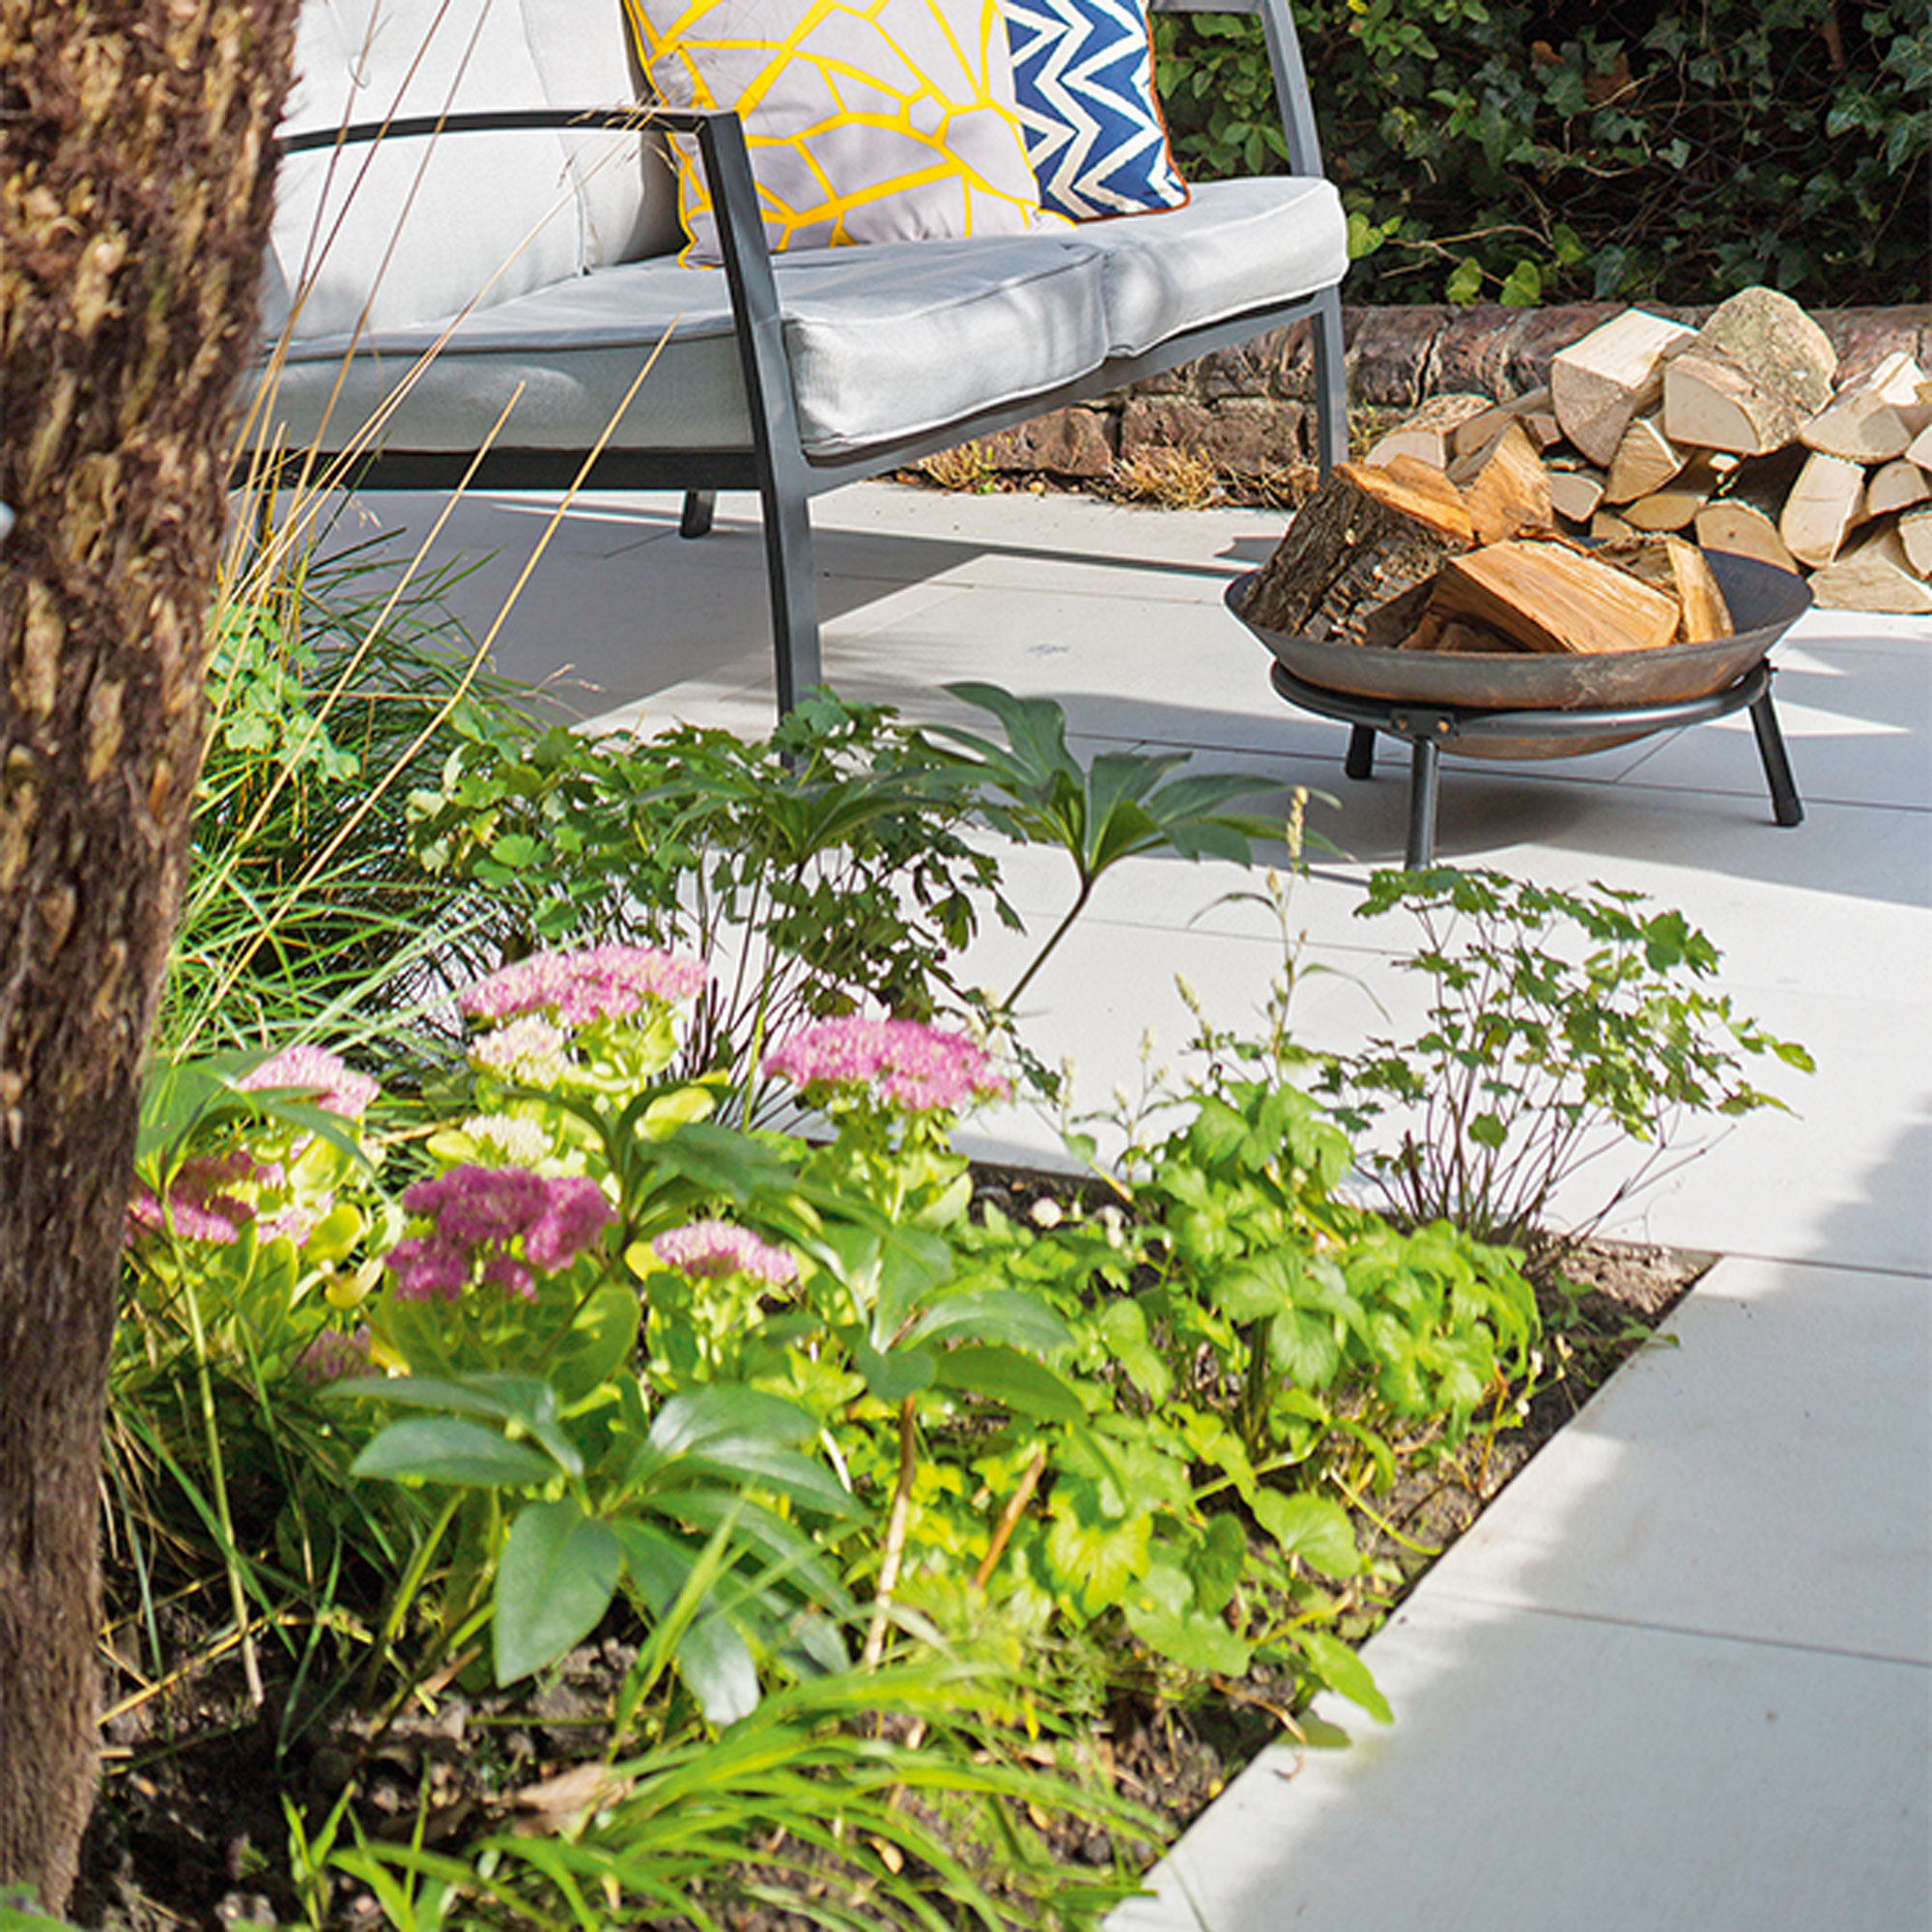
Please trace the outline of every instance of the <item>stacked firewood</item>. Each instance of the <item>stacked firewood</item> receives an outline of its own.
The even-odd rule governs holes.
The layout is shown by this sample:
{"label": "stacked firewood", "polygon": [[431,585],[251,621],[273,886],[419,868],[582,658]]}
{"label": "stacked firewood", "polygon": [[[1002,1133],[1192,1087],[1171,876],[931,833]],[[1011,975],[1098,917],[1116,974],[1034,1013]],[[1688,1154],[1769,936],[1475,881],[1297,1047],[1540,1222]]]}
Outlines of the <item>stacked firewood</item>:
{"label": "stacked firewood", "polygon": [[1557,530],[1548,476],[1520,423],[1511,419],[1487,445],[1443,468],[1400,450],[1380,462],[1339,466],[1298,512],[1270,560],[1246,588],[1240,613],[1252,625],[1322,642],[1398,649],[1492,654],[1524,651],[1591,654],[1719,639],[1734,633],[1725,600],[1698,546],[1669,532],[1632,531],[1589,548]]}
{"label": "stacked firewood", "polygon": [[1442,396],[1378,441],[1366,460],[1375,469],[1401,455],[1454,476],[1513,436],[1513,461],[1541,467],[1558,531],[1615,541],[1639,533],[1673,533],[1704,549],[1739,553],[1810,576],[1815,601],[1829,607],[1905,612],[1932,611],[1932,379],[1908,353],[1893,354],[1853,384],[1839,384],[1831,340],[1793,300],[1762,287],[1730,298],[1698,329],[1632,308],[1555,355],[1548,387],[1499,405],[1481,397]]}

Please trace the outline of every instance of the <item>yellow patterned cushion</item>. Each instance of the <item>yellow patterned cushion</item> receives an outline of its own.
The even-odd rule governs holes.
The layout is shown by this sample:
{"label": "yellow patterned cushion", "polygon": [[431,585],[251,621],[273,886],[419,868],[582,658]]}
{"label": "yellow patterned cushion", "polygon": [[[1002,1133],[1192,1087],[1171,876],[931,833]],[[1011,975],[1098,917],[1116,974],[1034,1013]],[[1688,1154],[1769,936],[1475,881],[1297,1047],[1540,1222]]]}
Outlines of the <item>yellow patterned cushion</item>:
{"label": "yellow patterned cushion", "polygon": [[[642,62],[659,98],[674,107],[734,107],[743,119],[769,245],[773,250],[899,240],[1014,233],[1063,223],[1042,212],[1015,109],[1007,28],[996,0],[624,0]],[[681,215],[691,242],[686,261],[718,262],[716,228],[693,140],[677,138]]]}

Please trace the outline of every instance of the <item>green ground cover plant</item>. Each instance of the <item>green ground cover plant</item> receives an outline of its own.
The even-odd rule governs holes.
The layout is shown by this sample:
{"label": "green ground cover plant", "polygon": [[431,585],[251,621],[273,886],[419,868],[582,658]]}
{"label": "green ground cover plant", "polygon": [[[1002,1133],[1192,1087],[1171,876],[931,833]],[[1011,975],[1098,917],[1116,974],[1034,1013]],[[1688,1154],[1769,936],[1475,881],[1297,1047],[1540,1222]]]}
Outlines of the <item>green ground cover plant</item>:
{"label": "green ground cover plant", "polygon": [[[1829,306],[1928,300],[1924,218],[1932,140],[1932,26],[1917,4],[1806,5],[1798,0],[1718,0],[1703,6],[1541,6],[1489,0],[1296,0],[1327,167],[1350,214],[1351,301],[1498,301],[1521,305],[1594,299],[1705,303],[1763,281],[1810,305]],[[1206,176],[1284,165],[1258,23],[1241,15],[1155,15],[1163,96],[1182,166]]]}
{"label": "green ground cover plant", "polygon": [[[1090,1727],[1120,1700],[1249,1699],[1317,1740],[1301,1706],[1320,1688],[1390,1716],[1350,1642],[1376,1623],[1400,1581],[1376,1538],[1378,1498],[1417,1470],[1477,1455],[1520,1412],[1547,1342],[1520,1251],[1454,1198],[1392,1215],[1363,1206],[1352,1178],[1379,1158],[1330,1107],[1289,1022],[1300,959],[1287,914],[1302,810],[1264,896],[1282,920],[1285,969],[1257,1029],[1198,1024],[1196,1075],[1127,1107],[1089,1182],[1026,1214],[980,1198],[953,1132],[973,1110],[1055,1084],[1013,1035],[1009,996],[968,995],[952,978],[953,951],[998,899],[988,840],[1018,838],[1066,854],[1070,909],[1041,940],[1051,950],[1111,865],[1150,849],[1244,859],[1264,824],[1240,810],[1241,780],[1194,780],[1163,758],[1072,756],[1056,706],[960,686],[996,729],[923,733],[821,696],[765,746],[684,732],[648,744],[590,744],[474,696],[453,652],[451,680],[400,744],[411,786],[384,787],[385,865],[333,897],[315,975],[278,899],[224,969],[245,1026],[208,1016],[165,1044],[150,1084],[114,1378],[111,1528],[128,1779],[193,1747],[166,1715],[184,1681],[226,1684],[225,1735],[250,1741],[282,1809],[247,1857],[260,1923],[412,1925],[810,1924],[1087,1926],[1134,1887],[1163,1827],[1118,1789]],[[225,797],[263,797],[294,768],[324,796],[312,810],[211,818],[206,864],[244,874],[256,827],[280,877],[308,880],[376,771],[321,749],[331,673],[261,623],[223,750]],[[425,1759],[413,1789],[384,1782],[445,1718],[513,1728],[588,1667],[602,1674],[580,1732],[534,1762],[474,1753],[456,1824]],[[1561,901],[1448,872],[1376,882],[1372,908],[1480,895],[1486,943],[1528,960]],[[1655,973],[1712,956],[1679,920],[1596,906]],[[1342,1069],[1372,1096],[1441,1073],[1428,1043],[1391,1047]],[[400,943],[394,895],[423,892],[459,943],[433,953]],[[1762,1102],[1696,1057],[1684,1109]],[[1453,1131],[1483,1151],[1485,1102],[1450,1110]],[[1435,932],[1413,964],[1456,980]]]}

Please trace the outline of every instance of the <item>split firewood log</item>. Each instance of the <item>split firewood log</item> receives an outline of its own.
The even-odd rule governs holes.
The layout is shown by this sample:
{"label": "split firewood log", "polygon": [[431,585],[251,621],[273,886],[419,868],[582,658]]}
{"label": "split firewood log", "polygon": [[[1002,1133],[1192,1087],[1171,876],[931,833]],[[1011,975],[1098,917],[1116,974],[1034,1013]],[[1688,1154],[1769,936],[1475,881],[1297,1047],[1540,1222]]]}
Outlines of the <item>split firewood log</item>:
{"label": "split firewood log", "polygon": [[1866,480],[1866,514],[1874,517],[1904,510],[1932,497],[1932,477],[1908,459],[1901,457],[1879,467]]}
{"label": "split firewood log", "polygon": [[1922,469],[1932,471],[1932,422],[1928,422],[1927,426],[1918,431],[1904,453],[1906,457]]}
{"label": "split firewood log", "polygon": [[1240,614],[1261,629],[1306,636],[1317,641],[1361,643],[1364,623],[1377,609],[1433,577],[1444,558],[1470,549],[1475,527],[1461,494],[1440,470],[1414,459],[1399,457],[1387,467],[1338,466],[1297,512],[1280,544],[1248,591]]}
{"label": "split firewood log", "polygon": [[1734,622],[1719,585],[1697,546],[1672,534],[1650,534],[1604,547],[1596,554],[1675,601],[1681,613],[1674,640],[1692,643],[1717,640],[1736,634]]}
{"label": "split firewood log", "polygon": [[1561,433],[1554,414],[1549,388],[1544,386],[1493,405],[1458,425],[1451,440],[1452,460],[1484,450],[1512,421],[1520,425],[1539,451],[1558,441]]}
{"label": "split firewood log", "polygon": [[1626,429],[1611,459],[1605,481],[1605,499],[1612,505],[1626,505],[1665,487],[1684,469],[1691,452],[1679,449],[1668,440],[1655,413],[1634,418]]}
{"label": "split firewood log", "polygon": [[1837,356],[1828,337],[1796,302],[1776,291],[1762,287],[1744,290],[1719,306],[1689,345],[1670,360],[1662,378],[1663,432],[1674,441],[1750,455],[1767,453],[1789,443],[1832,397]]}
{"label": "split firewood log", "polygon": [[1430,599],[1429,613],[1442,620],[1463,619],[1496,630],[1522,648],[1548,653],[1595,654],[1664,646],[1676,638],[1681,616],[1678,603],[1619,569],[1566,543],[1515,538],[1446,559]]}
{"label": "split firewood log", "polygon": [[1815,603],[1822,608],[1911,614],[1932,611],[1932,585],[1925,581],[1925,573],[1914,570],[1899,528],[1887,525],[1859,539],[1829,565],[1813,574],[1809,582]]}
{"label": "split firewood log", "polygon": [[1700,548],[1744,555],[1796,574],[1800,567],[1779,534],[1776,520],[1747,501],[1729,497],[1711,501],[1697,511],[1691,525]]}
{"label": "split firewood log", "polygon": [[1897,350],[1883,357],[1857,386],[1874,393],[1900,412],[1914,436],[1932,418],[1932,383],[1928,383],[1927,373],[1909,350]]}
{"label": "split firewood log", "polygon": [[1449,480],[1461,490],[1479,544],[1496,542],[1527,531],[1552,531],[1555,520],[1548,475],[1525,429],[1512,419],[1487,447],[1465,456],[1450,466]]}
{"label": "split firewood log", "polygon": [[1901,457],[1913,439],[1894,406],[1871,390],[1861,388],[1840,393],[1832,403],[1799,430],[1799,439],[1806,447],[1866,465],[1878,464]]}
{"label": "split firewood log", "polygon": [[1381,436],[1370,448],[1364,461],[1371,466],[1384,466],[1396,455],[1410,456],[1445,470],[1452,452],[1452,440],[1462,423],[1490,412],[1492,407],[1487,397],[1470,393],[1447,393],[1432,398],[1393,429]]}
{"label": "split firewood log", "polygon": [[1567,440],[1596,466],[1608,468],[1630,420],[1660,400],[1665,359],[1693,340],[1695,332],[1681,324],[1630,308],[1562,351],[1551,360],[1550,384],[1553,412]]}
{"label": "split firewood log", "polygon": [[1603,502],[1605,480],[1604,471],[1583,464],[1578,458],[1576,468],[1547,467],[1548,485],[1554,509],[1565,521],[1580,525],[1588,523]]}
{"label": "split firewood log", "polygon": [[1921,579],[1932,580],[1932,508],[1910,510],[1901,515],[1897,527],[1908,565]]}
{"label": "split firewood log", "polygon": [[1710,452],[1698,452],[1668,484],[1620,507],[1622,515],[1634,528],[1647,531],[1681,531],[1690,526],[1698,511],[1712,498],[1719,485],[1720,475]]}
{"label": "split firewood log", "polygon": [[1815,571],[1831,563],[1863,514],[1865,489],[1863,466],[1828,453],[1815,451],[1808,455],[1779,517],[1779,533],[1794,557]]}

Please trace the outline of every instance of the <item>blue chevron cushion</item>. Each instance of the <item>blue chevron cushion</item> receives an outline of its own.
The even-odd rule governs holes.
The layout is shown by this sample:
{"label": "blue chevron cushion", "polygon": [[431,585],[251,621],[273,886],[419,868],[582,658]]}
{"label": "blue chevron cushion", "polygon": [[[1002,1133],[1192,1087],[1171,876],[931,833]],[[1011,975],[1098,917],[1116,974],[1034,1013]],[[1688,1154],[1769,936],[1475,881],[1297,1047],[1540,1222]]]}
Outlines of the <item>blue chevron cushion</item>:
{"label": "blue chevron cushion", "polygon": [[1152,49],[1143,0],[1004,0],[1020,126],[1044,208],[1079,220],[1182,206],[1189,194],[1174,164],[1153,87]]}

